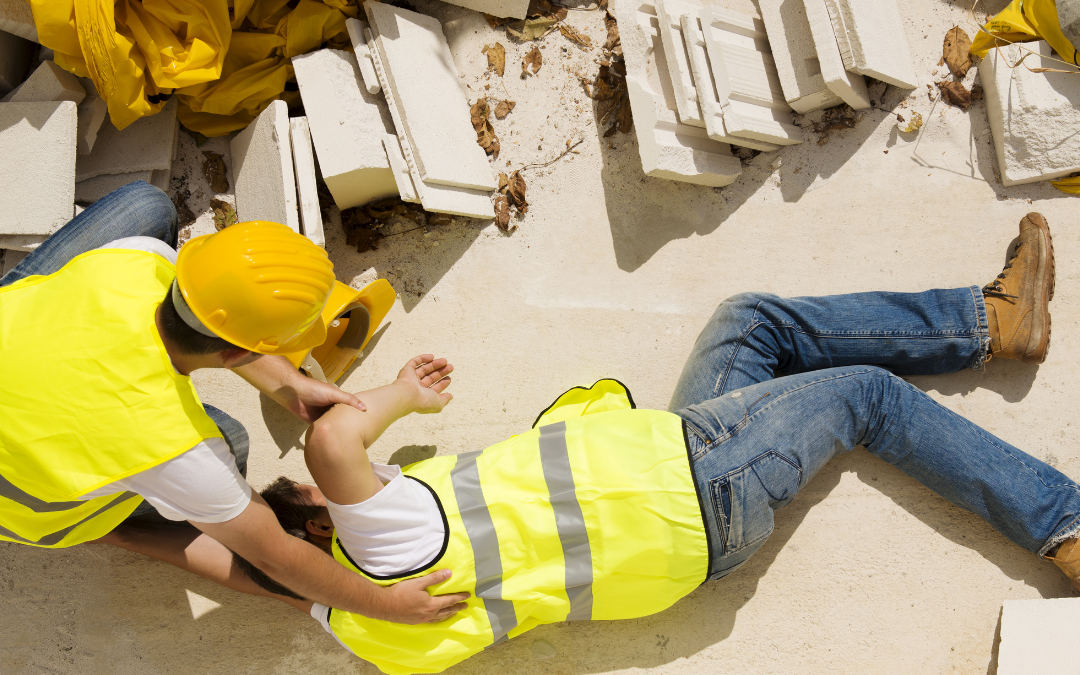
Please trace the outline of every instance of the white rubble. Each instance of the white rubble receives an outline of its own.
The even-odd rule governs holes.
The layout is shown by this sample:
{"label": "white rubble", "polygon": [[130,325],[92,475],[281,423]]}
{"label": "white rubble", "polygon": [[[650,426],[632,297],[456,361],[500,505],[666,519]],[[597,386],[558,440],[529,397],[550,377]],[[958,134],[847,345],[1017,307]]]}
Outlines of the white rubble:
{"label": "white rubble", "polygon": [[530,0],[447,0],[449,3],[491,15],[495,17],[522,19],[526,18]]}
{"label": "white rubble", "polygon": [[81,181],[104,174],[119,174],[140,171],[170,169],[177,137],[178,125],[176,114],[176,97],[169,100],[158,113],[144,117],[132,123],[121,132],[112,123],[102,124],[90,154],[77,157],[76,180]]}
{"label": "white rubble", "polygon": [[851,107],[856,110],[869,108],[871,104],[864,77],[846,69],[838,44],[829,12],[824,0],[804,0],[804,6],[815,48],[822,77],[828,89],[838,96]]}
{"label": "white rubble", "polygon": [[346,21],[346,26],[354,51],[365,88],[371,95],[380,92],[380,85],[374,67],[370,51],[372,47],[369,43],[368,37],[370,34],[367,23],[349,17]]}
{"label": "white rubble", "polygon": [[296,57],[292,61],[322,176],[337,205],[342,209],[359,206],[397,193],[396,181],[382,145],[382,137],[392,129],[386,105],[364,88],[355,55],[345,51],[324,49]]}
{"label": "white rubble", "polygon": [[918,80],[905,34],[903,20],[896,0],[826,0],[826,5],[831,18],[836,38],[846,69],[864,75],[880,80],[904,89],[915,89],[918,85]]}
{"label": "white rubble", "polygon": [[34,43],[19,36],[0,29],[0,95],[5,95],[24,81],[34,53]]}
{"label": "white rubble", "polygon": [[663,57],[662,41],[654,25],[658,25],[655,7],[647,3],[638,3],[633,0],[611,0],[609,6],[618,21],[627,72],[626,80],[643,169],[646,175],[708,186],[719,187],[732,184],[741,172],[741,162],[731,154],[729,145],[712,140],[705,129],[680,123],[673,108],[669,106],[664,93],[671,85],[666,67],[661,61]]}
{"label": "white rubble", "polygon": [[32,251],[45,241],[48,235],[16,235],[0,234],[0,249],[11,251],[28,252]]}
{"label": "white rubble", "polygon": [[38,42],[38,36],[31,8],[26,0],[0,0],[0,30],[13,34],[33,42]]}
{"label": "white rubble", "polygon": [[383,144],[396,181],[399,195],[403,201],[413,203],[421,203],[412,180],[407,163],[401,150],[400,142],[397,136],[392,134],[386,134],[383,139]]}
{"label": "white rubble", "polygon": [[1080,598],[1050,598],[1052,599],[1005,600],[1002,609],[997,670],[998,675],[1029,675],[1033,673],[1077,673],[1076,626],[1080,624]]}
{"label": "white rubble", "polygon": [[429,16],[379,2],[368,1],[365,7],[388,86],[400,112],[402,125],[397,132],[408,136],[421,177],[425,183],[494,191],[498,184],[485,152],[477,143],[469,112],[470,108],[439,20]]}
{"label": "white rubble", "polygon": [[107,103],[98,95],[92,81],[88,78],[78,78],[86,93],[86,98],[78,105],[78,143],[77,152],[81,155],[87,155],[91,153],[97,137],[108,111]]}
{"label": "white rubble", "polygon": [[1010,68],[1009,63],[1016,64],[1023,55],[1022,48],[1016,45],[991,50],[978,66],[1003,185],[1010,186],[1063,177],[1080,170],[1080,145],[1075,140],[1080,124],[1080,76],[1068,73],[1038,73],[1028,70],[1043,67],[1060,69],[1060,64],[1047,58],[1054,52],[1046,42],[1028,43],[1025,47],[1036,52],[1028,55],[1020,67]]}
{"label": "white rubble", "polygon": [[77,77],[63,69],[54,62],[48,60],[43,62],[28,76],[26,80],[15,89],[4,97],[3,102],[14,102],[57,101],[64,100],[72,101],[77,104],[81,103],[86,96],[86,92]]}
{"label": "white rubble", "polygon": [[237,218],[242,221],[261,220],[284,224],[299,233],[300,227],[297,209],[296,185],[289,139],[290,133],[287,103],[275,99],[249,126],[234,137],[230,145],[236,202]]}
{"label": "white rubble", "polygon": [[677,115],[681,123],[696,126],[707,126],[702,111],[696,84],[699,79],[706,88],[711,84],[708,72],[703,79],[692,67],[688,54],[690,43],[684,34],[680,17],[688,13],[695,15],[703,6],[698,2],[688,2],[684,0],[654,0],[659,32],[663,49],[663,55],[674,91]]}
{"label": "white rubble", "polygon": [[299,211],[302,233],[316,245],[325,246],[325,239],[316,181],[316,170],[308,122],[306,117],[290,118],[290,139],[299,205]]}
{"label": "white rubble", "polygon": [[779,77],[787,102],[796,112],[805,113],[842,104],[843,100],[828,88],[822,75],[821,69],[804,6],[799,0],[760,0],[760,8]]}
{"label": "white rubble", "polygon": [[120,174],[105,174],[75,183],[75,202],[94,202],[113,191],[130,183],[140,180],[150,183],[153,179],[153,170]]}
{"label": "white rubble", "polygon": [[0,103],[0,204],[0,235],[48,235],[72,218],[75,180],[76,104],[70,101]]}

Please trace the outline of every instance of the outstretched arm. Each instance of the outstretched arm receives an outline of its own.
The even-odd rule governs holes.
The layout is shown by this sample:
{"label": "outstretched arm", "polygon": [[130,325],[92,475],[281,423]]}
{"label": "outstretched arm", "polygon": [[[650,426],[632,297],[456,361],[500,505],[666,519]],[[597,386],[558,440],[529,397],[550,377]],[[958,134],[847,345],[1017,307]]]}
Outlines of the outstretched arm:
{"label": "outstretched arm", "polygon": [[234,372],[308,424],[312,423],[332,406],[338,404],[351,406],[364,411],[364,404],[355,396],[344,391],[333,385],[310,378],[300,373],[288,360],[281,356],[263,355],[250,363],[232,368]]}

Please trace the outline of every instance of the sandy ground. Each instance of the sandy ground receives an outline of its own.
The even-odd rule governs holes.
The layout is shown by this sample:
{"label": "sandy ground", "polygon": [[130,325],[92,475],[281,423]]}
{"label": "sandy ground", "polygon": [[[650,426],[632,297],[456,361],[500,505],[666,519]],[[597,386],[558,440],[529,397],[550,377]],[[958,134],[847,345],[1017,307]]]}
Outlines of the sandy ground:
{"label": "sandy ground", "polygon": [[[1044,184],[1005,189],[998,181],[985,109],[980,101],[965,113],[928,95],[946,29],[965,20],[964,2],[905,1],[906,29],[922,84],[909,98],[890,88],[882,106],[922,113],[927,122],[919,134],[898,134],[891,111],[869,110],[855,127],[751,160],[734,186],[714,189],[644,177],[633,134],[600,139],[591,102],[573,73],[595,74],[600,50],[581,51],[556,32],[540,41],[545,61],[539,74],[524,81],[516,75],[526,47],[489,27],[478,14],[431,0],[417,0],[418,7],[442,19],[471,101],[488,85],[519,103],[508,119],[493,122],[502,140],[499,170],[549,160],[572,138],[584,138],[579,154],[526,173],[531,210],[511,236],[488,223],[457,219],[449,226],[400,234],[365,255],[347,248],[336,215],[327,226],[327,246],[341,280],[357,286],[377,277],[389,278],[401,296],[368,354],[342,386],[357,391],[387,382],[409,357],[430,350],[456,365],[453,403],[441,415],[409,418],[392,427],[371,451],[374,461],[400,462],[482,448],[524,429],[564,389],[611,375],[628,384],[641,407],[665,408],[694,339],[720,299],[748,290],[797,295],[984,285],[999,271],[1019,220],[1030,210],[1043,212],[1055,233],[1058,277],[1052,354],[1041,368],[996,360],[983,371],[913,380],[936,400],[1065,472],[1080,479],[1076,404],[1080,270],[1075,201]],[[1004,599],[1068,597],[1073,591],[1053,566],[1011,544],[977,518],[952,506],[891,466],[858,449],[831,462],[791,505],[777,513],[775,534],[753,560],[722,582],[708,583],[664,613],[639,620],[544,626],[457,666],[453,673],[995,673],[1000,608]],[[0,550],[0,673],[377,673],[376,669],[345,652],[309,618],[277,603],[242,596],[124,551],[85,546],[59,552],[5,544]],[[242,420],[252,436],[251,482],[259,488],[281,473],[305,479],[300,423],[230,373],[197,373],[203,399]],[[497,40],[508,48],[504,80],[486,73],[482,45]],[[568,22],[603,43],[602,13],[574,10]],[[190,137],[182,133],[177,176],[202,160]],[[204,211],[212,194],[191,174],[193,210]],[[205,213],[191,230],[198,235],[212,228]],[[996,0],[979,9],[994,13],[1006,3]],[[223,139],[202,148],[227,149]]]}

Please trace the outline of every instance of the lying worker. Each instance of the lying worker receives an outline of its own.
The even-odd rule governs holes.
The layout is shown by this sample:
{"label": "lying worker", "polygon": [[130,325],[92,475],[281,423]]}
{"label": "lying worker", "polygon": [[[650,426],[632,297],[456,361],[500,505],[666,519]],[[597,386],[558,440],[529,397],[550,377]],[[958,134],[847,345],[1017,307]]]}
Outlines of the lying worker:
{"label": "lying worker", "polygon": [[[485,450],[425,460],[404,469],[370,464],[365,451],[391,423],[410,412],[437,413],[448,403],[451,364],[428,355],[414,358],[389,386],[362,393],[367,412],[339,404],[310,429],[304,457],[318,488],[281,478],[262,493],[287,531],[314,544],[359,575],[388,586],[442,565],[456,572],[439,590],[473,592],[467,608],[448,621],[420,626],[393,625],[308,601],[289,601],[319,620],[343,646],[389,673],[436,672],[537,625],[565,620],[631,618],[663,610],[704,581],[729,575],[762,546],[773,530],[773,511],[784,506],[833,457],[860,444],[954,503],[979,515],[1018,546],[1053,559],[1080,590],[1080,485],[943,407],[896,375],[936,374],[981,367],[991,357],[1041,363],[1048,351],[1055,266],[1049,231],[1042,216],[1031,214],[1020,223],[1021,235],[1002,274],[981,290],[975,287],[910,294],[878,293],[787,299],[752,293],[723,302],[695,345],[668,412],[634,409],[629,393],[613,379],[569,391],[542,413],[531,430]],[[288,593],[248,564],[249,574],[277,593]]]}
{"label": "lying worker", "polygon": [[[160,558],[240,590],[259,591],[236,570],[200,567],[192,551],[202,542],[198,529],[259,564],[275,578],[314,599],[382,619],[413,623],[451,616],[464,595],[433,598],[423,589],[447,576],[445,571],[394,591],[361,579],[282,531],[270,509],[246,484],[247,435],[240,424],[217,409],[201,404],[188,375],[198,368],[229,368],[309,424],[335,403],[363,410],[358,398],[300,374],[279,354],[318,344],[326,332],[319,316],[335,275],[324,250],[280,224],[246,223],[188,242],[177,257],[176,209],[162,191],[138,181],[105,196],[55,233],[0,281],[0,527],[0,540],[56,549],[97,540]],[[157,524],[131,520],[155,511],[162,516]],[[166,521],[187,522],[194,526],[170,527]]]}

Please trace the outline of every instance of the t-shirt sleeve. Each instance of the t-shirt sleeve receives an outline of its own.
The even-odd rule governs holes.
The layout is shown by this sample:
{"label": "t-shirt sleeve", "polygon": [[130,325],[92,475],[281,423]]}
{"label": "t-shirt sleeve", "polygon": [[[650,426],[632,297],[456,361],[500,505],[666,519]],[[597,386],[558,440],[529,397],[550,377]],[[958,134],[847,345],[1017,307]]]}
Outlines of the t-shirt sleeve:
{"label": "t-shirt sleeve", "polygon": [[103,249],[119,249],[147,251],[159,255],[174,264],[177,262],[177,251],[160,240],[152,237],[142,236],[135,236],[120,239],[109,242],[98,248]]}

